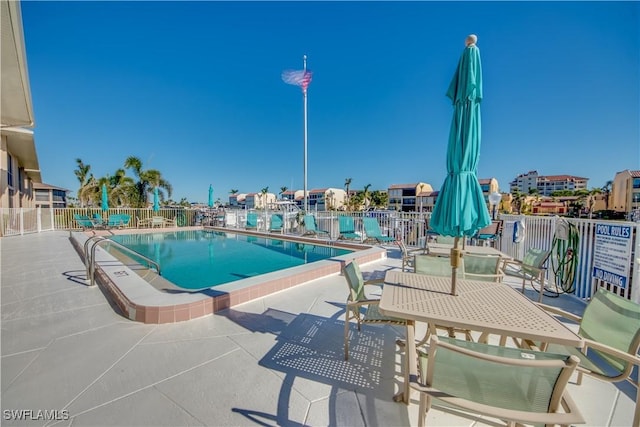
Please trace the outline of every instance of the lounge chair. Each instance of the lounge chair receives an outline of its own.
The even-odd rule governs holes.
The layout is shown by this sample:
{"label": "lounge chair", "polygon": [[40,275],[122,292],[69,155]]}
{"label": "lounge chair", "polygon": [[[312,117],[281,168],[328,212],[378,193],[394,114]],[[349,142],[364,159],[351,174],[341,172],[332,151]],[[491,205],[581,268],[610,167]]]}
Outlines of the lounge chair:
{"label": "lounge chair", "polygon": [[420,392],[418,425],[424,427],[427,413],[433,404],[443,404],[443,410],[478,420],[480,415],[503,420],[509,426],[522,424],[553,425],[584,424],[585,420],[566,390],[567,384],[578,364],[578,358],[571,356],[490,345],[432,336],[430,342],[428,354],[422,351],[418,352],[418,376],[412,376],[411,387]]}
{"label": "lounge chair", "polygon": [[584,350],[552,344],[545,346],[538,344],[544,349],[555,353],[570,354],[580,359],[577,384],[581,384],[583,374],[608,382],[616,382],[627,381],[636,387],[636,399],[633,422],[629,425],[640,426],[640,382],[638,378],[638,369],[640,369],[640,358],[637,354],[640,350],[640,304],[630,301],[600,287],[585,309],[582,318],[555,307],[541,304],[538,305],[553,314],[558,315],[579,324],[578,335],[583,338]]}
{"label": "lounge chair", "polygon": [[281,214],[272,214],[270,224],[269,231],[274,232],[283,232],[283,218]]}
{"label": "lounge chair", "polygon": [[74,219],[80,228],[84,230],[90,229],[94,229],[96,228],[96,224],[89,216],[85,215],[74,214]]}
{"label": "lounge chair", "polygon": [[317,236],[324,233],[328,236],[330,236],[329,232],[325,230],[320,230],[317,226],[315,218],[312,214],[305,214],[304,217],[304,221],[305,233],[302,235],[315,235]]}
{"label": "lounge chair", "polygon": [[371,217],[363,217],[363,225],[367,240],[375,240],[380,243],[388,243],[396,241],[393,237],[383,235],[378,222],[375,218]]}
{"label": "lounge chair", "polygon": [[108,219],[107,223],[108,227],[116,227],[120,228],[128,226],[130,221],[131,216],[127,214],[111,214]]}
{"label": "lounge chair", "polygon": [[352,239],[359,240],[361,236],[355,233],[355,226],[353,217],[349,216],[344,216],[339,216],[339,239]]}
{"label": "lounge chair", "polygon": [[257,230],[258,224],[258,217],[257,213],[253,212],[248,212],[246,218],[246,222],[245,229],[250,229]]}
{"label": "lounge chair", "polygon": [[[344,352],[345,360],[349,360],[349,335],[350,319],[357,319],[357,327],[359,332],[363,323],[406,325],[407,321],[403,319],[384,316],[378,311],[379,299],[369,299],[365,292],[366,285],[381,285],[385,279],[377,279],[364,281],[362,274],[357,263],[353,261],[344,266],[342,270],[347,282],[349,293],[346,304],[345,313],[344,340]],[[362,311],[363,306],[366,310]]]}
{"label": "lounge chair", "polygon": [[91,216],[93,217],[92,220],[93,221],[95,226],[107,226],[108,224],[99,213],[95,213]]}

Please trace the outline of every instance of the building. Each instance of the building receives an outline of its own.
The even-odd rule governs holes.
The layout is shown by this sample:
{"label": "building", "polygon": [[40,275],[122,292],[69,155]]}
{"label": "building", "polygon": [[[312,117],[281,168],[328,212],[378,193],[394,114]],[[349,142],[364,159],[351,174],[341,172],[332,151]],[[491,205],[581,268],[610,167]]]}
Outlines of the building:
{"label": "building", "polygon": [[[418,211],[421,209],[418,198],[419,193],[421,198],[430,197],[425,194],[433,192],[433,188],[430,184],[422,182],[406,184],[397,184],[391,185],[388,189],[388,209],[406,212]],[[422,208],[424,209],[425,205],[423,204]]]}
{"label": "building", "polygon": [[282,200],[287,200],[295,203],[299,207],[297,208],[303,209],[304,197],[304,191],[302,190],[287,190],[281,194]]}
{"label": "building", "polygon": [[611,187],[611,192],[609,202],[609,209],[619,212],[630,213],[640,208],[640,170],[624,170],[616,174]]}
{"label": "building", "polygon": [[28,74],[20,5],[19,1],[1,1],[0,8],[2,34],[1,41],[1,56],[0,61],[2,78],[0,116],[0,208],[35,207],[33,184],[42,182],[40,169],[33,134],[34,119]]}
{"label": "building", "polygon": [[272,193],[250,193],[246,194],[245,201],[245,205],[246,209],[263,209],[268,205],[276,202],[276,195]]}
{"label": "building", "polygon": [[314,189],[309,192],[308,202],[310,210],[326,211],[327,210],[336,210],[345,206],[346,198],[346,191],[340,188],[324,188],[320,189]]}
{"label": "building", "polygon": [[68,190],[43,183],[34,183],[33,186],[35,197],[35,206],[43,208],[67,208],[67,196]]}
{"label": "building", "polygon": [[519,192],[525,194],[529,194],[532,189],[537,190],[538,194],[542,196],[551,196],[553,192],[565,190],[574,191],[583,189],[587,189],[588,178],[579,177],[570,175],[553,175],[545,176],[539,175],[537,171],[529,171],[528,173],[519,175],[510,183],[510,189],[511,193]]}
{"label": "building", "polygon": [[240,208],[245,206],[245,200],[247,195],[244,193],[237,193],[235,194],[231,194],[229,197],[229,207],[237,208],[241,207]]}

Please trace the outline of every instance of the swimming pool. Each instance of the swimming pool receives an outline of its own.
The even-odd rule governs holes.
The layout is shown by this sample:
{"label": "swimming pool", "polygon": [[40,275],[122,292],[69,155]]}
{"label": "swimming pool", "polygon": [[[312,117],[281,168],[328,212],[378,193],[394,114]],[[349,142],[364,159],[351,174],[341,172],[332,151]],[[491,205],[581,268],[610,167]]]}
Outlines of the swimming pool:
{"label": "swimming pool", "polygon": [[223,284],[343,255],[354,252],[350,250],[301,242],[235,233],[201,230],[187,230],[170,232],[139,234],[117,235],[110,238],[152,259],[160,265],[162,276],[180,288],[187,290],[198,290],[210,288]]}

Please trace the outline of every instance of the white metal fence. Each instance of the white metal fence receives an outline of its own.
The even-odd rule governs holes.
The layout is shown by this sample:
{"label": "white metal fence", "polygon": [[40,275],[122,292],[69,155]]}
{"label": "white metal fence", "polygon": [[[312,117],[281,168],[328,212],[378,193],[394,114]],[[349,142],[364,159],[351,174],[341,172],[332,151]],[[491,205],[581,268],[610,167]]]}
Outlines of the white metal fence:
{"label": "white metal fence", "polygon": [[[576,229],[578,234],[577,263],[574,282],[575,294],[578,298],[588,299],[593,295],[598,286],[604,286],[620,295],[640,303],[640,228],[640,224],[636,222],[629,222],[581,219],[567,219]],[[633,231],[632,249],[628,285],[624,288],[613,286],[592,277],[595,234],[595,226],[602,223],[629,226]],[[428,234],[429,213],[399,212],[391,211],[353,212],[328,212],[320,211],[315,213],[318,228],[329,232],[331,238],[336,239],[339,235],[339,215],[348,215],[353,217],[356,231],[364,241],[366,236],[363,229],[362,220],[363,216],[376,217],[384,234],[403,239],[408,246],[420,246]],[[501,215],[504,229],[496,245],[500,250],[517,259],[521,259],[528,249],[535,247],[551,251],[559,217],[535,216]],[[2,236],[8,236],[54,230],[76,228],[73,219],[73,213],[79,213],[78,209],[5,208],[0,210],[0,231]],[[177,213],[173,210],[162,210],[157,214],[169,218],[181,215],[184,219],[181,225],[199,225],[214,218],[202,218],[197,211],[188,210]],[[230,228],[245,228],[247,210],[227,210],[224,216],[224,225]],[[304,233],[301,214],[285,214],[284,233]],[[127,213],[133,216],[129,228],[136,228],[136,218],[144,218],[150,215],[150,210],[146,209],[114,209],[112,213]],[[526,237],[521,243],[515,243],[513,237],[514,224],[518,219],[525,223]],[[258,210],[258,230],[268,230],[271,214],[281,212]],[[553,282],[555,278],[553,274],[548,274],[547,280]],[[81,213],[92,214],[86,208]],[[98,214],[99,209],[93,209]]]}

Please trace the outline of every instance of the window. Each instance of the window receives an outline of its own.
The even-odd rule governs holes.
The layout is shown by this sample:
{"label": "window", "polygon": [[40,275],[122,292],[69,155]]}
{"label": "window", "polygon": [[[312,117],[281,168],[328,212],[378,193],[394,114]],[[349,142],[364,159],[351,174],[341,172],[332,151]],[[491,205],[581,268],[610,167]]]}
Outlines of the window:
{"label": "window", "polygon": [[12,188],[14,183],[13,178],[13,164],[12,157],[9,153],[7,156],[8,168],[8,173],[7,171],[8,177],[8,186]]}
{"label": "window", "polygon": [[35,200],[38,201],[46,202],[49,201],[49,194],[48,190],[35,190]]}
{"label": "window", "polygon": [[633,178],[633,188],[640,188],[640,178]]}

